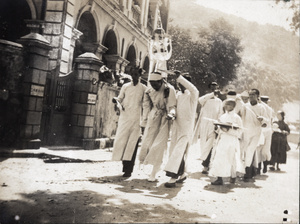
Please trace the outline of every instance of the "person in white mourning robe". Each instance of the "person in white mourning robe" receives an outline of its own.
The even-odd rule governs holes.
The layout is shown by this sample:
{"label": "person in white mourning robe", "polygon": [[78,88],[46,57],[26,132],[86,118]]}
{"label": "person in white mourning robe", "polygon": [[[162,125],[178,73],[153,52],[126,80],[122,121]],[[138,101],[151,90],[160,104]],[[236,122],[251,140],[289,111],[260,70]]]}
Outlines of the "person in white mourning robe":
{"label": "person in white mourning robe", "polygon": [[163,160],[164,153],[167,148],[168,141],[171,123],[170,119],[171,120],[176,117],[176,93],[174,87],[170,84],[163,80],[161,73],[157,72],[154,72],[149,75],[149,79],[150,85],[145,92],[143,103],[143,119],[141,125],[145,128],[145,132],[143,138],[140,152],[139,157],[140,163],[145,165],[149,164],[152,165],[152,171],[148,179],[149,182],[153,182],[156,181],[156,175],[159,170]]}
{"label": "person in white mourning robe", "polygon": [[230,183],[235,183],[237,172],[244,173],[244,169],[241,158],[240,153],[240,144],[239,139],[241,135],[242,131],[242,120],[238,114],[236,113],[234,109],[236,105],[235,99],[229,98],[224,101],[224,105],[225,113],[220,116],[218,125],[216,125],[217,129],[218,135],[215,146],[214,146],[211,158],[209,173],[210,176],[217,177],[216,181],[212,182],[212,185],[223,185],[223,177],[231,177]]}
{"label": "person in white mourning robe", "polygon": [[266,173],[268,164],[271,159],[271,150],[272,132],[273,134],[272,128],[273,116],[274,112],[272,108],[268,105],[269,100],[269,96],[260,96],[261,104],[264,106],[267,113],[267,127],[262,129],[262,136],[261,136],[263,139],[262,144],[257,147],[258,161],[258,174],[262,173],[261,172],[262,162],[263,164],[263,173]]}
{"label": "person in white mourning robe", "polygon": [[173,122],[171,132],[172,132],[170,145],[169,150],[169,158],[167,163],[164,169],[166,172],[166,176],[170,177],[170,179],[166,184],[165,182],[165,187],[171,188],[172,187],[176,187],[176,183],[182,183],[186,179],[187,175],[185,171],[185,164],[189,147],[190,147],[193,134],[193,130],[195,121],[195,117],[199,92],[195,86],[191,82],[191,77],[186,73],[181,75],[179,71],[175,71],[175,75],[176,81],[180,89],[177,94],[177,101],[176,118]]}
{"label": "person in white mourning robe", "polygon": [[241,112],[241,116],[244,128],[243,137],[243,143],[241,149],[242,157],[244,160],[245,170],[244,181],[247,182],[255,176],[255,169],[258,168],[258,160],[256,150],[257,146],[258,146],[262,130],[262,127],[267,127],[267,114],[265,109],[263,105],[258,101],[260,92],[256,89],[251,89],[249,92],[249,102],[243,105]]}
{"label": "person in white mourning robe", "polygon": [[117,104],[120,108],[120,117],[119,117],[117,130],[113,148],[112,161],[122,161],[123,165],[123,177],[130,177],[133,170],[138,147],[138,143],[141,133],[141,129],[140,125],[142,114],[142,105],[145,89],[146,91],[146,86],[140,83],[140,77],[142,74],[142,69],[132,68],[130,72],[132,77],[132,81],[123,85],[118,96],[118,97],[113,98],[113,102]]}
{"label": "person in white mourning robe", "polygon": [[198,101],[201,106],[200,113],[195,127],[193,144],[195,141],[200,132],[200,160],[202,160],[203,169],[202,174],[208,174],[209,164],[211,156],[211,152],[216,136],[214,129],[214,120],[217,120],[223,113],[223,105],[221,99],[218,98],[219,90],[219,85],[215,82],[211,82],[208,87],[210,88],[211,92],[204,95],[200,97]]}

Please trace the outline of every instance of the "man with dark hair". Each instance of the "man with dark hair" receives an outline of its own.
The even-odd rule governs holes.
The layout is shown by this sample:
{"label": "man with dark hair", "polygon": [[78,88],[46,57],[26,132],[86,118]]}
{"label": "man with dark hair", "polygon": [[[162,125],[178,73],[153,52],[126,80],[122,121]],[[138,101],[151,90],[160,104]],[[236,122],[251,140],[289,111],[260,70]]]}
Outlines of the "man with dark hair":
{"label": "man with dark hair", "polygon": [[[242,156],[244,159],[245,170],[246,172],[244,176],[244,181],[248,181],[256,174],[253,172],[254,168],[258,168],[258,162],[256,150],[261,136],[262,128],[267,126],[267,118],[266,120],[267,115],[266,111],[263,105],[259,103],[259,94],[260,94],[258,89],[251,89],[249,92],[249,102],[245,104],[242,102],[243,106],[241,110],[241,115],[244,127],[244,132],[243,141],[241,149]],[[241,102],[243,101],[239,98]]]}
{"label": "man with dark hair", "polygon": [[[208,174],[208,170],[211,154],[212,147],[215,140],[216,134],[214,130],[214,120],[218,120],[223,112],[223,106],[222,101],[218,98],[219,90],[219,85],[215,82],[211,82],[208,86],[210,89],[211,93],[206,94],[200,97],[198,101],[201,106],[200,114],[197,122],[194,134],[196,140],[200,132],[200,160],[202,160],[203,169],[202,174]],[[195,139],[194,142],[195,144]]]}
{"label": "man with dark hair", "polygon": [[187,73],[181,75],[179,71],[175,71],[176,81],[180,89],[177,94],[177,103],[176,118],[173,122],[172,129],[172,133],[169,151],[169,158],[164,170],[166,171],[166,175],[171,178],[166,184],[165,182],[165,187],[171,188],[176,186],[176,182],[181,183],[185,180],[187,176],[185,172],[185,158],[188,152],[189,147],[191,143],[194,125],[197,103],[199,92],[195,86],[190,82],[191,78]]}
{"label": "man with dark hair", "polygon": [[146,91],[146,86],[140,83],[140,77],[142,73],[138,68],[133,68],[130,70],[132,81],[123,85],[121,89],[118,97],[114,97],[113,102],[117,104],[120,108],[120,114],[116,136],[114,143],[113,150],[112,160],[116,161],[121,160],[123,161],[123,177],[130,177],[133,170],[135,160],[138,147],[138,141],[141,133],[140,126],[140,122],[142,114],[142,105],[145,89]]}

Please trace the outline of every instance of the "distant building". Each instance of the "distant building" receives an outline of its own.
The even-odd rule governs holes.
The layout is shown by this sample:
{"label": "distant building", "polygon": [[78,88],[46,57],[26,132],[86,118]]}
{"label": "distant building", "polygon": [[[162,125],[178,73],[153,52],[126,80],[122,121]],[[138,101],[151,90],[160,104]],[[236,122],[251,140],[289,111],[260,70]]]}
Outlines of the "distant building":
{"label": "distant building", "polygon": [[64,145],[69,144],[92,148],[98,147],[98,139],[105,137],[111,138],[115,133],[117,118],[111,98],[118,94],[119,88],[104,82],[99,82],[99,69],[103,64],[118,74],[124,72],[131,66],[141,66],[146,72],[143,79],[147,79],[149,68],[148,40],[158,25],[167,30],[169,7],[169,0],[20,0],[16,1],[8,0],[2,0],[0,6],[0,108],[0,145],[7,146],[17,146],[23,148],[38,148],[42,145]]}

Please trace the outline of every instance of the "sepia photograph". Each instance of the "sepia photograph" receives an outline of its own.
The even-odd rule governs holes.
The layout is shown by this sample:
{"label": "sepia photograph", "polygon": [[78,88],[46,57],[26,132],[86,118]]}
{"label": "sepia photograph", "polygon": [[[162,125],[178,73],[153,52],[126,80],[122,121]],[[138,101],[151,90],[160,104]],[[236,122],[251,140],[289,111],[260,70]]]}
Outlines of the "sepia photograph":
{"label": "sepia photograph", "polygon": [[25,223],[271,223],[299,223],[300,81],[300,0],[0,0],[0,224]]}

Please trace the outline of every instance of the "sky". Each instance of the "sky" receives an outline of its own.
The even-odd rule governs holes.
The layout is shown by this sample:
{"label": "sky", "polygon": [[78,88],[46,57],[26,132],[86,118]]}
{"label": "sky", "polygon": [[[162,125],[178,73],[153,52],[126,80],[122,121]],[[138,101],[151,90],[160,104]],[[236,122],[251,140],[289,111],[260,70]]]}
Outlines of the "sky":
{"label": "sky", "polygon": [[288,10],[288,3],[284,4],[284,3],[275,4],[275,0],[197,0],[198,4],[208,8],[212,8],[226,13],[235,15],[243,18],[247,20],[257,22],[260,24],[269,24],[281,26],[290,31],[290,27],[289,26],[290,22],[285,20],[292,17],[292,10]]}

